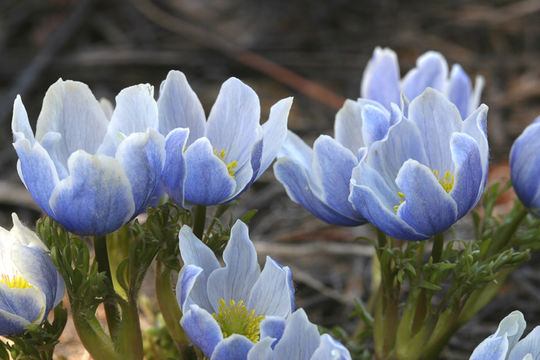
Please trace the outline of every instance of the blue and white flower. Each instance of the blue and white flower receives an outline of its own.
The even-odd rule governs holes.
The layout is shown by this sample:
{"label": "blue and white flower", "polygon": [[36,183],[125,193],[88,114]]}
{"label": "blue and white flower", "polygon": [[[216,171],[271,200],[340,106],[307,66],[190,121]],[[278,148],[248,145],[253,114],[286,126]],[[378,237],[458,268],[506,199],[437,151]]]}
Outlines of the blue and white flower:
{"label": "blue and white flower", "polygon": [[12,213],[13,227],[9,232],[0,226],[0,335],[16,335],[24,333],[26,327],[30,325],[40,325],[48,314],[62,299],[65,289],[65,283],[54,266],[45,245],[36,234],[22,224],[15,213]]}
{"label": "blue and white flower", "polygon": [[488,337],[477,346],[471,355],[470,360],[540,360],[540,326],[536,326],[524,339],[520,339],[526,327],[526,323],[523,314],[518,311],[513,311],[500,322],[496,332]]}
{"label": "blue and white flower", "polygon": [[[247,360],[279,360],[283,359],[306,360],[350,360],[351,356],[348,350],[339,342],[334,339],[328,334],[320,335],[316,326],[309,321],[303,309],[299,309],[286,319],[281,318],[269,317],[262,321],[261,326],[261,341],[254,345],[247,354]],[[223,359],[234,359],[231,357],[224,357]]]}
{"label": "blue and white flower", "polygon": [[12,124],[15,148],[19,157],[18,168],[19,176],[41,209],[71,232],[87,235],[100,235],[112,232],[145,210],[150,201],[162,194],[160,179],[164,160],[164,138],[157,132],[158,126],[157,104],[153,97],[153,88],[148,85],[137,85],[122,90],[116,98],[116,107],[108,119],[107,114],[111,111],[106,104],[100,105],[86,84],[78,82],[60,80],[48,88],[37,123],[35,136],[31,129],[27,113],[19,95],[15,100]]}
{"label": "blue and white flower", "polygon": [[512,147],[510,154],[511,182],[517,195],[524,205],[540,216],[540,184],[538,181],[540,174],[540,115],[533,123],[529,125],[515,141]]}
{"label": "blue and white flower", "polygon": [[159,130],[166,138],[166,159],[163,174],[163,183],[166,191],[172,200],[180,206],[187,207],[191,204],[208,205],[220,204],[233,200],[251,185],[269,166],[277,154],[286,137],[288,116],[293,98],[286,98],[272,106],[268,120],[261,127],[259,123],[260,115],[260,106],[258,96],[251,88],[235,78],[231,78],[224,83],[206,121],[205,113],[199,100],[189,85],[183,73],[176,71],[171,71],[161,86],[158,102],[159,112]]}
{"label": "blue and white flower", "polygon": [[352,171],[358,164],[367,149],[372,143],[385,137],[389,129],[401,116],[401,112],[398,106],[393,104],[390,112],[380,104],[372,100],[359,99],[358,101],[346,100],[343,106],[336,115],[334,128],[335,138],[322,134],[314,143],[312,149],[294,133],[289,132],[285,143],[274,166],[274,173],[276,177],[283,185],[289,197],[295,202],[300,204],[317,217],[331,224],[345,226],[354,226],[361,225],[367,222],[363,216],[348,200],[350,192],[350,182]]}
{"label": "blue and white flower", "polygon": [[403,117],[390,127],[387,136],[371,144],[359,164],[352,172],[350,202],[367,220],[392,237],[408,240],[419,240],[428,238],[446,230],[475,206],[479,200],[485,187],[488,169],[488,145],[486,129],[487,106],[482,105],[463,121],[458,110],[443,94],[429,87],[425,92],[411,102],[408,111],[408,117]]}
{"label": "blue and white flower", "polygon": [[416,67],[412,69],[401,79],[397,54],[391,49],[377,47],[374,52],[364,72],[361,85],[361,98],[375,100],[390,110],[392,103],[397,104],[403,103],[404,113],[406,114],[406,104],[424,92],[426,88],[430,87],[443,92],[448,99],[457,106],[462,118],[466,118],[478,107],[485,80],[477,75],[474,88],[470,79],[459,64],[454,64],[448,77],[448,65],[445,59],[440,53],[433,51],[426,52],[417,59]]}
{"label": "blue and white flower", "polygon": [[224,268],[220,263],[210,248],[197,238],[189,227],[183,225],[179,235],[179,243],[182,258],[185,264],[181,271],[176,289],[178,302],[183,313],[181,324],[191,341],[210,359],[243,359],[252,346],[260,340],[261,332],[261,321],[267,317],[288,317],[294,309],[294,292],[292,284],[292,276],[289,268],[281,266],[268,256],[262,272],[258,264],[255,247],[249,238],[247,225],[238,220],[231,230],[230,239],[223,253]]}

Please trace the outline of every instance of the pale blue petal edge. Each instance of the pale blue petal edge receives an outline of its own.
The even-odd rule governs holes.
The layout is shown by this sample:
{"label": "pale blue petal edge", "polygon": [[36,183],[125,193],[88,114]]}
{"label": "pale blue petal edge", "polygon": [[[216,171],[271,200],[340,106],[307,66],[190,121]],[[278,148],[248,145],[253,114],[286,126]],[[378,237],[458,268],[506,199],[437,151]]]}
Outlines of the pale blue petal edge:
{"label": "pale blue petal edge", "polygon": [[180,321],[180,323],[191,341],[208,357],[211,357],[217,344],[223,340],[223,336],[220,326],[211,314],[195,304],[190,306],[188,311],[184,313]]}
{"label": "pale blue petal edge", "polygon": [[248,353],[254,344],[244,336],[236,334],[233,334],[223,340],[217,344],[211,357],[211,360],[247,360]]}
{"label": "pale blue petal edge", "polygon": [[54,218],[68,230],[75,233],[85,235],[104,235],[117,229],[131,219],[135,209],[131,186],[124,171],[117,160],[103,155],[91,155],[82,151],[77,151],[71,155],[68,162],[69,176],[61,181],[54,190],[50,199],[50,204],[54,214]]}
{"label": "pale blue petal edge", "polygon": [[159,97],[157,103],[159,111],[159,129],[160,133],[166,136],[172,131],[177,128],[189,128],[189,136],[187,142],[188,147],[197,139],[205,135],[206,127],[206,117],[202,106],[197,96],[190,86],[183,72],[171,70],[161,85]]}
{"label": "pale blue petal edge", "polygon": [[209,300],[214,309],[218,309],[219,301],[222,298],[227,304],[231,299],[237,302],[241,300],[247,303],[251,290],[259,277],[260,273],[260,268],[257,261],[257,254],[254,246],[249,237],[247,225],[238,219],[231,229],[231,233],[229,241],[224,250],[223,257],[226,267],[217,269],[209,275],[207,288]]}

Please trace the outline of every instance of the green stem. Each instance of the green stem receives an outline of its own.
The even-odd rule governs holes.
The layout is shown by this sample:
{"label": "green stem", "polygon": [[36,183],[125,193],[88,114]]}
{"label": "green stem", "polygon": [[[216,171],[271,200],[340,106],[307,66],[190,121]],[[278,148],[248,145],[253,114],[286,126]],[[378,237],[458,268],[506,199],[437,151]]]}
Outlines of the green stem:
{"label": "green stem", "polygon": [[123,302],[122,309],[123,316],[118,339],[118,349],[125,359],[142,360],[144,355],[143,348],[138,309],[136,301],[134,296],[131,293],[127,302]]}
{"label": "green stem", "polygon": [[104,236],[94,236],[94,242],[95,258],[98,265],[98,271],[105,273],[106,281],[108,292],[104,297],[104,305],[107,322],[111,336],[113,339],[117,336],[120,325],[120,313],[117,304],[117,300],[113,285],[112,276],[109,263],[107,248],[106,237]]}
{"label": "green stem", "polygon": [[435,235],[434,234],[432,253],[433,263],[436,263],[440,261],[443,249],[444,243],[444,235],[443,233],[439,233]]}
{"label": "green stem", "polygon": [[167,328],[171,337],[179,351],[183,359],[192,359],[194,356],[193,351],[188,338],[180,324],[180,320],[182,316],[175,294],[173,293],[171,281],[171,270],[159,261],[156,261],[156,271],[155,280],[157,300]]}
{"label": "green stem", "polygon": [[198,237],[200,239],[202,239],[204,233],[204,229],[206,220],[206,206],[202,205],[196,205],[195,209],[194,218],[193,231],[194,235]]}
{"label": "green stem", "polygon": [[110,338],[106,335],[95,317],[89,319],[74,307],[73,310],[73,321],[77,332],[81,341],[94,360],[121,360],[121,358],[114,349],[114,346]]}
{"label": "green stem", "polygon": [[378,243],[377,256],[379,260],[381,272],[380,299],[376,306],[374,318],[374,338],[376,357],[379,359],[388,359],[392,358],[395,344],[399,313],[398,304],[399,286],[394,286],[394,270],[386,252],[385,248],[393,245],[388,243],[386,235],[377,228],[377,235]]}

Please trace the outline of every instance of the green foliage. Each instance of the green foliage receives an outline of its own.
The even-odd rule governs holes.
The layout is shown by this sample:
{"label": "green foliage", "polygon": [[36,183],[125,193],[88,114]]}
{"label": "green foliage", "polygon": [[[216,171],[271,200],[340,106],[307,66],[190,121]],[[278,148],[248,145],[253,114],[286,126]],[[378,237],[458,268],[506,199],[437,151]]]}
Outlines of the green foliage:
{"label": "green foliage", "polygon": [[46,216],[45,218],[39,220],[37,224],[37,233],[50,249],[52,260],[66,283],[66,287],[72,308],[85,309],[85,313],[93,316],[98,306],[102,301],[103,294],[107,293],[107,289],[104,281],[105,277],[103,273],[98,272],[97,264],[95,261],[91,263],[89,250],[86,244],[77,236],[68,232],[62,227]]}
{"label": "green foliage", "polygon": [[[352,348],[359,347],[359,342],[364,341],[366,332],[373,331],[375,353],[379,359],[436,359],[439,353],[453,334],[494,297],[508,275],[516,267],[530,259],[530,252],[540,247],[537,240],[540,236],[540,220],[529,216],[527,211],[519,201],[506,217],[493,214],[498,197],[511,185],[501,186],[497,184],[487,189],[482,202],[484,215],[473,212],[474,239],[455,239],[443,243],[442,233],[431,241],[409,242],[386,238],[384,234],[378,232],[378,242],[374,243],[380,267],[381,282],[378,293],[372,294],[367,308],[357,305],[354,314],[358,316],[360,323],[356,333],[348,342]],[[426,257],[423,247],[433,244],[432,256]]]}

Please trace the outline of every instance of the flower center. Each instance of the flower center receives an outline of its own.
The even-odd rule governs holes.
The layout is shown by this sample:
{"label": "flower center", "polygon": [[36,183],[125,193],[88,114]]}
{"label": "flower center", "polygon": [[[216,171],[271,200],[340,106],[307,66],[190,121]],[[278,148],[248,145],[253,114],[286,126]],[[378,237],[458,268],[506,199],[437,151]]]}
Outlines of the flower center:
{"label": "flower center", "polygon": [[[452,189],[454,185],[455,179],[454,174],[453,174],[449,171],[445,171],[443,176],[439,178],[439,171],[435,169],[432,171],[435,177],[446,192],[449,193]],[[399,191],[397,194],[401,199],[399,200],[399,204],[394,206],[393,208],[396,213],[399,207],[405,200],[405,196],[403,192]]]}
{"label": "flower center", "polygon": [[22,276],[15,276],[11,277],[7,275],[2,274],[1,276],[0,274],[0,283],[4,283],[5,284],[9,287],[11,288],[15,288],[24,289],[32,287]]}
{"label": "flower center", "polygon": [[449,171],[445,171],[444,176],[439,178],[439,174],[438,170],[434,169],[433,172],[434,176],[437,178],[439,183],[448,194],[452,189],[454,185],[454,181],[455,179],[454,174],[453,174]]}
{"label": "flower center", "polygon": [[225,157],[226,153],[225,150],[219,150],[214,148],[213,153],[217,156],[226,164],[229,175],[235,178],[235,172],[237,171],[233,170],[233,169],[237,167],[238,163],[237,161],[233,161],[228,163],[225,162]]}
{"label": "flower center", "polygon": [[230,300],[228,305],[222,297],[219,301],[218,312],[213,314],[213,316],[219,324],[223,334],[224,338],[228,337],[234,334],[238,334],[243,335],[251,341],[254,342],[258,342],[260,335],[260,323],[264,318],[264,316],[255,316],[255,309],[249,311],[242,301],[238,301]]}

